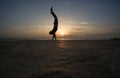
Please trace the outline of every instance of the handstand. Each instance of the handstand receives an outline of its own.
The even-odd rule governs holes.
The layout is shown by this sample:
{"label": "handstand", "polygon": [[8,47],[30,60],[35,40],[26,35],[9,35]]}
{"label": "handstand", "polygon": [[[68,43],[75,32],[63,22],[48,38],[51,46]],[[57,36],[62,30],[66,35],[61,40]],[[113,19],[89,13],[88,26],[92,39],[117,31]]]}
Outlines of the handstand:
{"label": "handstand", "polygon": [[55,34],[58,28],[58,19],[54,12],[53,11],[53,7],[51,7],[51,11],[50,9],[52,16],[53,14],[54,20],[54,25],[53,29],[48,33],[51,35],[53,35],[52,40],[55,40],[53,39],[57,40],[56,34]]}

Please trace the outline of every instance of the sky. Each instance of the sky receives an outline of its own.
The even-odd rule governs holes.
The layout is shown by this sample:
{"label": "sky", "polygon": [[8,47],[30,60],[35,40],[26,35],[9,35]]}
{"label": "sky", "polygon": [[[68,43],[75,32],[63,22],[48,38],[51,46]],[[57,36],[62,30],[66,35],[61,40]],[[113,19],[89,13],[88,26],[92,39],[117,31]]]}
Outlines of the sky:
{"label": "sky", "polygon": [[51,35],[49,35],[49,31],[51,31],[53,27],[53,25],[54,19],[50,13],[50,9],[52,5],[53,7],[53,9],[58,18],[59,24],[58,28],[59,27],[57,32],[56,32],[58,39],[78,40],[82,40],[101,39],[107,39],[115,37],[120,37],[120,0],[0,0],[0,38],[29,38],[42,39],[49,40],[51,37]]}

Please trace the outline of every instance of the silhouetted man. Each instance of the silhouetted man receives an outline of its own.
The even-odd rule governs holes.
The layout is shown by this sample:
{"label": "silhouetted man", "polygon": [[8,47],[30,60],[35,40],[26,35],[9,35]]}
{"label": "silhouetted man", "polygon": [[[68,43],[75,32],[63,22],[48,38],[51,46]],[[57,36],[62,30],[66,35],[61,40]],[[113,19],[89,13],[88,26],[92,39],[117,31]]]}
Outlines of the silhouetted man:
{"label": "silhouetted man", "polygon": [[54,12],[53,11],[53,7],[51,7],[51,11],[50,9],[52,16],[53,14],[54,20],[54,25],[53,29],[48,33],[52,35],[53,35],[52,40],[55,40],[53,39],[57,40],[56,34],[55,34],[58,28],[58,19]]}

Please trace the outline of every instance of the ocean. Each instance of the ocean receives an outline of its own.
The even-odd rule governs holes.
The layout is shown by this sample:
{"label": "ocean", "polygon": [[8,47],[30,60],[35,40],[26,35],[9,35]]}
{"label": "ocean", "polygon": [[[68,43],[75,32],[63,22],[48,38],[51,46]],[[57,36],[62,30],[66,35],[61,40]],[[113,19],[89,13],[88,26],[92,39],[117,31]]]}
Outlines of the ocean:
{"label": "ocean", "polygon": [[25,40],[9,41],[5,40],[7,41],[0,41],[0,69],[1,75],[0,73],[0,78],[120,78],[120,41],[118,40],[58,40],[54,41],[50,40]]}

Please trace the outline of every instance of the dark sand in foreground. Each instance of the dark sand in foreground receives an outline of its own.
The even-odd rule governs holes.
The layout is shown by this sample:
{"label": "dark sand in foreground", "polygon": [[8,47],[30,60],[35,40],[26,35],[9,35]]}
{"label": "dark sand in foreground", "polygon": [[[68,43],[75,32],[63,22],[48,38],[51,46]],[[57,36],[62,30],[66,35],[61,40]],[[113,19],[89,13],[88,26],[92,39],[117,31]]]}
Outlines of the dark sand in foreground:
{"label": "dark sand in foreground", "polygon": [[64,41],[66,40],[60,41],[52,41],[48,40],[44,41],[40,40],[28,40],[24,41],[1,41],[0,44],[0,78],[120,78],[120,41],[114,41],[110,40],[104,41],[101,40],[97,41]]}

